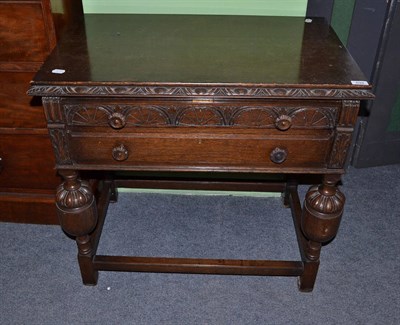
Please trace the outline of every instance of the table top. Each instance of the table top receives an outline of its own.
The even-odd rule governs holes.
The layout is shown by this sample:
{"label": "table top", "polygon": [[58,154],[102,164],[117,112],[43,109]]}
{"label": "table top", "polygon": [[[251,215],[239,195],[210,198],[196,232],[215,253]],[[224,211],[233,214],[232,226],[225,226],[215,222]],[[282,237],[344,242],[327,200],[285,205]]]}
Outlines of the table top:
{"label": "table top", "polygon": [[[83,86],[103,85],[138,86],[193,85],[206,87],[201,95],[207,95],[211,86],[242,86],[329,88],[354,89],[359,91],[359,97],[371,97],[370,86],[365,81],[364,75],[331,28],[323,19],[314,19],[310,22],[298,17],[222,16],[190,15],[109,15],[90,14],[85,16],[84,26],[74,25],[61,39],[53,52],[33,80],[32,85],[63,86],[75,85],[82,88],[78,91],[69,89],[70,94],[74,92],[85,93]],[[30,90],[31,95],[55,94],[54,90],[35,87]],[[68,94],[68,89],[64,87],[63,92]]]}

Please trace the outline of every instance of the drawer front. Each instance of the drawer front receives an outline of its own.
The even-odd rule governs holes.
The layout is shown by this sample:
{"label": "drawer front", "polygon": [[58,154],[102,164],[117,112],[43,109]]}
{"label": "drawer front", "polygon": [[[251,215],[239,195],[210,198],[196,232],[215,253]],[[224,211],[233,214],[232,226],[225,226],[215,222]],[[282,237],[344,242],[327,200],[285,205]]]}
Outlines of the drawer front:
{"label": "drawer front", "polygon": [[0,114],[1,118],[0,123],[0,127],[25,128],[46,128],[46,121],[39,97],[33,98],[27,95],[26,92],[30,81],[33,77],[33,73],[25,73],[21,72],[17,73],[9,72],[0,72]]}
{"label": "drawer front", "polygon": [[46,130],[41,134],[20,134],[16,133],[10,134],[0,134],[0,156],[1,160],[0,183],[0,188],[14,188],[37,189],[49,189],[53,190],[59,184],[60,179],[56,174],[53,150]]}
{"label": "drawer front", "polygon": [[210,170],[214,168],[229,169],[272,169],[276,168],[281,171],[285,168],[325,168],[327,164],[327,156],[331,149],[332,138],[330,134],[323,138],[299,137],[295,139],[263,137],[252,134],[244,135],[199,133],[195,135],[188,133],[173,134],[147,133],[139,133],[121,136],[106,136],[100,133],[72,133],[68,139],[71,157],[73,164],[107,166],[107,168],[118,169],[128,168],[139,169],[144,168],[167,169],[173,167],[187,169],[205,168]]}
{"label": "drawer front", "polygon": [[127,101],[120,100],[116,102],[104,100],[96,102],[82,100],[78,103],[69,102],[62,105],[67,125],[75,129],[91,127],[105,127],[120,131],[125,129],[136,128],[182,127],[187,128],[195,127],[268,129],[280,132],[299,132],[307,130],[322,130],[333,129],[338,119],[339,101],[275,101],[271,100],[262,102],[208,103],[201,103],[170,101]]}

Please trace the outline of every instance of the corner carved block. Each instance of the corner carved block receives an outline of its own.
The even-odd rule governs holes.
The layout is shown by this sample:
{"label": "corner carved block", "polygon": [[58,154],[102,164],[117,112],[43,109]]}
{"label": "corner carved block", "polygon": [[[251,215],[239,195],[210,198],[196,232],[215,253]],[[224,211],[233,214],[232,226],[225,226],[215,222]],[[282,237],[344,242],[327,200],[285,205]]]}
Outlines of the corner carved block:
{"label": "corner carved block", "polygon": [[66,133],[65,129],[61,128],[50,128],[50,126],[48,130],[52,143],[52,145],[57,163],[60,164],[69,164],[71,163],[71,159],[68,146]]}
{"label": "corner carved block", "polygon": [[62,110],[60,108],[60,98],[58,97],[43,97],[42,101],[47,122],[50,123],[64,123],[64,118]]}
{"label": "corner carved block", "polygon": [[344,100],[342,106],[342,110],[339,121],[338,126],[348,128],[353,129],[356,122],[360,105],[360,101],[354,100]]}
{"label": "corner carved block", "polygon": [[346,160],[351,143],[355,124],[357,119],[360,101],[354,100],[343,100],[342,107],[337,126],[337,133],[334,142],[330,159],[329,166],[331,168],[342,168],[345,166]]}
{"label": "corner carved block", "polygon": [[348,132],[341,132],[343,133],[338,133],[335,138],[330,160],[329,165],[330,168],[343,168],[346,162],[349,147],[350,147],[352,137],[352,133]]}

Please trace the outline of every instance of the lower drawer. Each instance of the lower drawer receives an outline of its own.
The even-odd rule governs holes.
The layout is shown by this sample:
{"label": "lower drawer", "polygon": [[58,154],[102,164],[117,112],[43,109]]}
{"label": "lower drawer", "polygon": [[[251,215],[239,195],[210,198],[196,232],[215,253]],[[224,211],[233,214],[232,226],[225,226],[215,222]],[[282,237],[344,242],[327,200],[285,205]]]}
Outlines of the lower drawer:
{"label": "lower drawer", "polygon": [[15,188],[38,189],[55,189],[60,182],[60,178],[56,176],[54,155],[49,137],[46,130],[43,130],[43,134],[37,134],[37,132],[32,134],[26,132],[22,133],[0,133],[0,156],[1,160],[0,183],[0,188]]}
{"label": "lower drawer", "polygon": [[2,192],[0,188],[0,221],[3,222],[28,223],[41,224],[59,224],[56,212],[55,195],[55,189],[44,192],[42,191],[26,193],[16,192]]}
{"label": "lower drawer", "polygon": [[331,147],[332,139],[330,135],[323,138],[300,137],[293,139],[274,137],[263,138],[259,136],[251,135],[238,137],[231,134],[219,135],[202,134],[194,137],[193,134],[169,135],[160,136],[160,134],[141,134],[107,137],[100,134],[70,134],[69,142],[72,161],[77,164],[111,166],[115,168],[122,167],[143,168],[150,167],[164,169],[172,166],[180,168],[203,168],[207,169],[236,167],[243,168],[289,168],[325,168],[327,164],[327,157]]}

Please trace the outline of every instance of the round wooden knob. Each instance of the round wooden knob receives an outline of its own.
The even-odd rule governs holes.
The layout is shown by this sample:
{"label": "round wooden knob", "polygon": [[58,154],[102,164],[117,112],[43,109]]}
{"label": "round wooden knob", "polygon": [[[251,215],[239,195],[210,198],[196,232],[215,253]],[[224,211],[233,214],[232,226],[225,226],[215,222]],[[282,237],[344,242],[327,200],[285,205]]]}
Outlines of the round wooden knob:
{"label": "round wooden knob", "polygon": [[124,161],[129,157],[129,153],[126,147],[122,144],[119,145],[113,148],[112,153],[112,157],[117,161]]}
{"label": "round wooden knob", "polygon": [[285,131],[289,129],[292,125],[292,121],[291,117],[290,117],[286,115],[281,115],[276,119],[275,124],[276,128],[282,131]]}
{"label": "round wooden knob", "polygon": [[120,113],[114,113],[109,117],[109,121],[108,122],[111,127],[115,129],[120,129],[124,127],[126,123],[124,115],[123,115]]}
{"label": "round wooden knob", "polygon": [[271,161],[277,164],[280,164],[284,162],[287,158],[288,154],[286,149],[279,148],[277,147],[270,153],[270,157]]}

